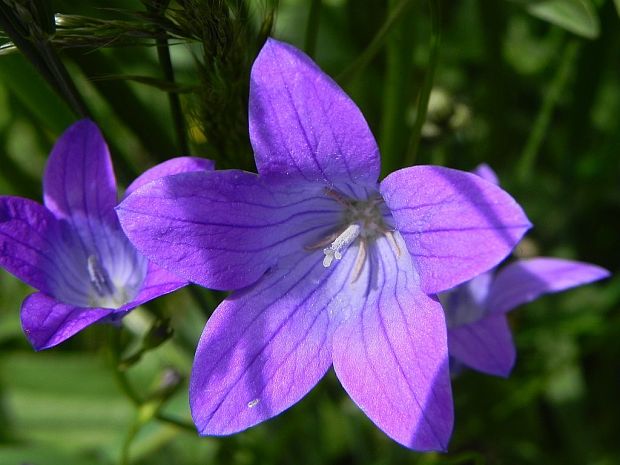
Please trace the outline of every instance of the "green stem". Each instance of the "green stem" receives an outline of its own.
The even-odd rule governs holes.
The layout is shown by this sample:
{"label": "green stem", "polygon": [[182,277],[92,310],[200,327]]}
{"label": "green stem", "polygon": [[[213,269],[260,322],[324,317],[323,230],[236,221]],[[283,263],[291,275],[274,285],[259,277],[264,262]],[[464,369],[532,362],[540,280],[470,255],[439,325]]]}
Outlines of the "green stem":
{"label": "green stem", "polygon": [[181,420],[170,416],[163,413],[158,412],[155,416],[156,419],[162,422],[170,424],[175,426],[179,428],[193,433],[197,432],[195,425],[192,423]]}
{"label": "green stem", "polygon": [[382,47],[389,33],[394,26],[412,4],[412,0],[401,0],[389,13],[385,21],[366,49],[359,55],[357,59],[342,72],[336,79],[339,83],[343,84],[350,80],[363,70],[368,63],[372,60]]}
{"label": "green stem", "polygon": [[[172,118],[178,145],[179,155],[189,155],[189,149],[186,126],[181,106],[179,94],[175,92],[168,92],[168,99]],[[158,59],[164,75],[165,80],[171,83],[175,83],[174,69],[172,65],[167,33],[161,29],[156,40]],[[157,15],[162,16],[168,6],[169,2],[163,2],[156,11],[154,8],[147,7],[147,9]]]}
{"label": "green stem", "polygon": [[[174,92],[168,92],[168,97],[171,113],[176,135],[179,153],[180,156],[185,155],[189,155],[189,148],[186,127],[181,105],[179,93]],[[167,81],[174,83],[175,79],[174,72],[171,61],[167,38],[158,38],[157,43],[158,57]]]}
{"label": "green stem", "polygon": [[58,83],[62,93],[74,111],[82,118],[90,117],[90,113],[78,90],[64,65],[52,47],[50,43],[41,41],[36,44],[42,55],[45,62]]}
{"label": "green stem", "polygon": [[307,24],[304,46],[304,50],[310,57],[314,57],[317,41],[320,18],[321,0],[312,0],[311,2]]}
{"label": "green stem", "polygon": [[121,450],[120,465],[130,465],[130,453],[131,445],[133,441],[139,432],[142,426],[142,423],[139,418],[136,418],[132,424],[123,442],[122,448]]}
{"label": "green stem", "polygon": [[24,32],[19,29],[20,20],[16,18],[8,6],[0,3],[0,26],[13,43],[33,65],[57,93],[67,103],[74,113],[81,117],[88,117],[89,113],[86,106],[73,81],[52,45],[45,39],[32,40],[25,37]]}
{"label": "green stem", "polygon": [[430,13],[431,19],[431,27],[430,52],[428,68],[425,76],[418,100],[416,112],[416,116],[407,152],[405,156],[404,165],[409,167],[415,163],[421,138],[422,128],[426,120],[428,109],[428,105],[438,62],[441,42],[440,0],[429,0]]}
{"label": "green stem", "polygon": [[549,128],[554,111],[557,105],[571,75],[580,45],[577,40],[572,39],[565,46],[557,69],[548,89],[544,94],[544,99],[531,131],[521,155],[517,170],[518,177],[522,181],[528,178],[534,166],[547,132]]}
{"label": "green stem", "polygon": [[133,388],[130,383],[125,370],[121,369],[122,359],[121,332],[121,328],[112,327],[111,346],[112,359],[114,376],[120,388],[136,407],[138,407],[142,405],[144,401]]}

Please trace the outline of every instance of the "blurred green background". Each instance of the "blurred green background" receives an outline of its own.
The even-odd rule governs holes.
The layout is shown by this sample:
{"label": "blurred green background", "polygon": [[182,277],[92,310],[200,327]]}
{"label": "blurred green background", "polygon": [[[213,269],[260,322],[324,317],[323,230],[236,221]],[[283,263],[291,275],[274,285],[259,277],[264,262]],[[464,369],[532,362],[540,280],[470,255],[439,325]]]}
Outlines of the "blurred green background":
{"label": "blurred green background", "polygon": [[[617,272],[620,264],[620,4],[619,0],[399,0],[281,0],[216,0],[158,1],[116,0],[0,1],[3,30],[0,52],[0,193],[41,199],[41,173],[54,140],[79,115],[89,114],[101,126],[110,145],[119,182],[125,186],[139,172],[166,158],[190,154],[215,159],[219,167],[254,168],[247,133],[247,92],[249,68],[264,38],[270,33],[312,53],[320,66],[342,84],[361,108],[380,144],[385,172],[413,163],[431,163],[469,170],[484,161],[496,169],[503,185],[524,207],[535,227],[516,252],[520,256],[549,255],[589,261]],[[354,406],[331,373],[303,401],[272,421],[230,438],[200,438],[191,430],[186,385],[196,343],[209,313],[221,297],[196,288],[165,297],[125,318],[122,331],[103,326],[92,327],[55,349],[35,354],[21,335],[19,305],[30,289],[0,270],[0,465],[214,464],[574,464],[611,465],[620,463],[620,277],[544,298],[510,314],[519,354],[513,375],[503,380],[467,371],[453,381],[457,418],[449,454],[422,454],[409,451],[389,440]],[[153,321],[170,317],[174,336],[126,370],[117,370],[118,358],[133,354]],[[60,13],[55,29],[49,13]],[[66,72],[49,72],[59,62]],[[140,403],[130,399],[133,388]],[[11,39],[23,52],[12,50]]]}

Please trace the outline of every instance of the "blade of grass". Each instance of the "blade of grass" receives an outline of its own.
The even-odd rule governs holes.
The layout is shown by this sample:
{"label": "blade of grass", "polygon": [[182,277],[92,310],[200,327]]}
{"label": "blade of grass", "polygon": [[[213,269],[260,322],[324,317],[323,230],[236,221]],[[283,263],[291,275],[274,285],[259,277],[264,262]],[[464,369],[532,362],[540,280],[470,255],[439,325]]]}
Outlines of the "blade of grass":
{"label": "blade of grass", "polygon": [[75,119],[67,104],[43,78],[22,54],[14,54],[9,56],[5,56],[0,59],[0,81],[35,118],[39,125],[57,134],[65,130]]}
{"label": "blade of grass", "polygon": [[[168,93],[168,100],[170,108],[171,116],[175,131],[179,155],[189,155],[189,149],[186,124],[183,114],[179,95],[176,93]],[[159,30],[160,35],[156,40],[156,45],[158,58],[165,80],[171,83],[175,84],[175,77],[170,52],[167,34],[163,29]],[[147,11],[162,17],[170,2],[165,1],[159,3],[155,6],[147,3]]]}
{"label": "blade of grass", "polygon": [[[176,149],[160,119],[135,94],[127,82],[116,80],[95,80],[91,82],[127,128],[136,135],[153,159],[157,161],[165,160],[174,154]],[[101,51],[93,51],[88,53],[72,50],[67,53],[88,78],[104,75],[115,74],[123,74],[117,62]]]}
{"label": "blade of grass", "polygon": [[28,32],[20,27],[21,21],[7,4],[0,3],[0,25],[13,43],[26,56],[53,88],[69,105],[72,110],[80,117],[89,117],[89,112],[71,77],[47,37],[37,37],[30,39]]}
{"label": "blade of grass", "polygon": [[580,43],[576,39],[572,39],[565,45],[555,74],[547,90],[544,94],[544,98],[541,106],[531,131],[521,155],[517,169],[517,173],[519,180],[524,181],[529,177],[535,164],[546,135],[549,129],[554,111],[564,91],[573,70],[580,47]]}
{"label": "blade of grass", "polygon": [[320,22],[321,0],[311,0],[310,8],[307,22],[304,46],[304,50],[310,57],[314,58],[318,34],[319,24]]}
{"label": "blade of grass", "polygon": [[401,0],[389,13],[385,21],[375,36],[365,50],[342,72],[337,76],[336,80],[342,85],[353,79],[356,75],[362,71],[375,56],[383,46],[388,35],[393,28],[404,15],[413,2],[410,0]]}

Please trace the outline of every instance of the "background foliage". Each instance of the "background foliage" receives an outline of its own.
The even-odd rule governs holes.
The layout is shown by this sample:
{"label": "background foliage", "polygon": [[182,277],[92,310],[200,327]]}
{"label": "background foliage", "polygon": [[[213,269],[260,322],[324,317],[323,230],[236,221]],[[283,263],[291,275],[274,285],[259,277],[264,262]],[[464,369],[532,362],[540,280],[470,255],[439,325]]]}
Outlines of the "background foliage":
{"label": "background foliage", "polygon": [[[535,227],[516,252],[522,256],[551,255],[590,261],[618,272],[620,213],[620,25],[618,0],[460,0],[282,0],[279,4],[263,0],[158,0],[22,1],[0,0],[0,24],[5,33],[0,59],[0,193],[41,199],[40,179],[47,154],[58,135],[77,117],[90,115],[102,128],[111,147],[117,175],[124,186],[143,169],[172,156],[192,154],[216,159],[219,167],[254,168],[247,133],[248,70],[265,37],[271,33],[314,54],[319,64],[340,82],[360,106],[381,146],[385,173],[409,163],[433,163],[468,170],[485,161],[497,170],[503,185],[522,203]],[[183,290],[132,313],[121,330],[96,325],[56,349],[34,354],[20,331],[19,306],[29,289],[3,271],[0,275],[0,463],[45,465],[142,464],[467,464],[620,464],[620,401],[620,278],[541,299],[511,314],[520,356],[515,371],[507,381],[467,371],[454,380],[456,423],[449,454],[420,454],[407,451],[388,439],[354,406],[331,373],[308,397],[283,415],[247,432],[226,438],[200,438],[188,427],[187,380],[195,346],[206,319],[221,297],[196,288]],[[138,352],[151,325],[169,317],[173,338],[118,368],[119,361]]]}

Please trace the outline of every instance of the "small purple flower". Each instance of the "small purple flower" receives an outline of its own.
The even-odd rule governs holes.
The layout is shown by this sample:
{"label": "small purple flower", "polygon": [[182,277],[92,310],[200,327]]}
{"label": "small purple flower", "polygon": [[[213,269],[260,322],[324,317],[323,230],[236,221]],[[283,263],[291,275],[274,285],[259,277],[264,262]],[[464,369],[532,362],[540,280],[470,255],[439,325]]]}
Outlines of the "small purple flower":
{"label": "small purple flower", "polygon": [[[609,272],[601,267],[585,263],[563,259],[541,257],[516,261],[504,267],[498,272],[494,270],[481,274],[470,281],[440,295],[448,326],[448,342],[450,355],[459,363],[488,374],[506,377],[511,373],[516,357],[516,352],[506,315],[507,312],[525,303],[533,301],[544,294],[557,292],[602,279],[609,276]],[[474,172],[485,179],[498,185],[496,174],[486,165],[481,165]]]}
{"label": "small purple flower", "polygon": [[499,263],[531,226],[519,206],[506,192],[470,173],[430,166],[411,167],[394,173],[378,184],[380,161],[377,145],[362,115],[350,98],[304,54],[288,44],[269,39],[252,67],[250,92],[250,134],[259,175],[235,170],[181,174],[160,179],[132,193],[117,209],[122,227],[139,250],[161,266],[205,287],[235,291],[219,305],[206,326],[197,349],[190,385],[190,401],[193,418],[201,435],[222,435],[238,432],[272,417],[298,402],[324,375],[333,364],[337,377],[356,404],[388,435],[405,446],[421,450],[445,449],[452,430],[453,416],[444,313],[434,294],[467,280]]}
{"label": "small purple flower", "polygon": [[[43,181],[44,206],[25,198],[0,196],[0,266],[39,291],[24,299],[21,311],[22,326],[32,345],[38,350],[49,348],[58,344],[92,323],[116,320],[140,304],[186,285],[186,281],[148,262],[129,242],[121,229],[114,209],[117,203],[116,184],[108,148],[95,124],[86,120],[73,124],[58,140],[49,158]],[[133,183],[127,191],[133,190],[157,177],[184,171],[213,168],[208,160],[180,158],[168,162],[147,172]]]}

